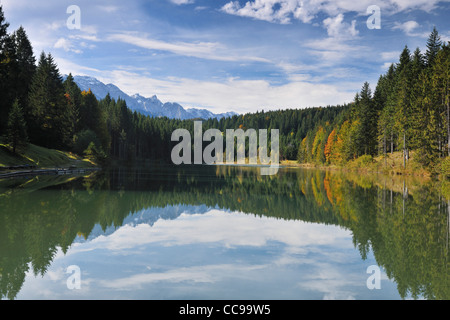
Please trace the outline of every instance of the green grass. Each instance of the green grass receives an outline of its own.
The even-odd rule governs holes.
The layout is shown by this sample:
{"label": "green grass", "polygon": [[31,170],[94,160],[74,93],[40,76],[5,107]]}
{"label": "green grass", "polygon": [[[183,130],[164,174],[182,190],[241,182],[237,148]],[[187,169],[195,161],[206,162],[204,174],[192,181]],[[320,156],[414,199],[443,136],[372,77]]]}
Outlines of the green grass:
{"label": "green grass", "polygon": [[440,161],[439,165],[434,168],[426,168],[418,162],[415,151],[410,151],[410,158],[406,163],[406,167],[403,166],[403,153],[401,152],[388,153],[385,158],[382,156],[373,157],[369,155],[363,155],[357,158],[341,164],[335,164],[331,165],[325,164],[316,164],[312,163],[300,164],[295,161],[282,161],[282,165],[292,166],[341,169],[360,172],[363,173],[380,173],[390,175],[404,175],[411,176],[430,177],[434,175],[439,175],[444,178],[446,177],[450,177],[450,158],[446,158]]}
{"label": "green grass", "polygon": [[29,165],[33,165],[39,168],[46,168],[65,167],[74,166],[81,168],[93,167],[97,165],[87,159],[84,159],[77,155],[67,152],[46,148],[31,144],[23,149],[16,151],[16,154],[13,153],[9,145],[5,144],[0,141],[0,167],[9,166]]}

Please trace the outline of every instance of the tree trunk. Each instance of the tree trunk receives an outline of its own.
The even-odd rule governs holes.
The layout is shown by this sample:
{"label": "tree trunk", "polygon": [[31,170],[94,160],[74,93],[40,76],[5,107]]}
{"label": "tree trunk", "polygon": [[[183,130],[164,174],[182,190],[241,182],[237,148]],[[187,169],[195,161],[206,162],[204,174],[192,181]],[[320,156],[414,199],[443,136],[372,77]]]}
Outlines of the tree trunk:
{"label": "tree trunk", "polygon": [[450,104],[448,101],[447,103],[447,141],[448,143],[447,152],[450,157]]}
{"label": "tree trunk", "polygon": [[17,142],[16,137],[14,137],[12,145],[13,144],[12,148],[13,146],[13,154],[15,155],[16,154],[16,150]]}
{"label": "tree trunk", "polygon": [[404,131],[403,136],[403,167],[405,170],[406,166],[406,135]]}
{"label": "tree trunk", "polygon": [[394,145],[393,133],[391,133],[391,154],[393,154],[394,147],[393,143]]}
{"label": "tree trunk", "polygon": [[447,243],[446,241],[447,251],[448,249],[449,240],[450,226],[450,200],[448,200],[448,205],[447,209],[448,213],[447,220]]}

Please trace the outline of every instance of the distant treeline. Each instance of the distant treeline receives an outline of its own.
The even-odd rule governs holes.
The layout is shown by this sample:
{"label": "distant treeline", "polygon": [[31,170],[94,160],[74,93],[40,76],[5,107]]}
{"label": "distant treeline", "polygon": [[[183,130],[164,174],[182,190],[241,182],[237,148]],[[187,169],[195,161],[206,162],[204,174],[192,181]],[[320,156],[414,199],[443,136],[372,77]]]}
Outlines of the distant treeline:
{"label": "distant treeline", "polygon": [[[417,150],[423,165],[432,165],[438,158],[447,156],[450,152],[449,105],[449,47],[440,41],[438,33],[434,28],[427,43],[427,51],[423,55],[418,48],[412,55],[407,47],[402,51],[399,64],[392,64],[387,73],[381,76],[373,95],[367,82],[356,96],[354,102],[347,105],[259,112],[226,118],[204,120],[203,129],[216,128],[223,132],[227,129],[280,129],[280,159],[298,160],[302,162],[327,163],[343,163],[363,155],[373,156],[403,149],[406,162],[410,150]],[[25,30],[21,27],[15,32],[8,34],[8,26],[0,5],[0,129],[1,134],[14,152],[29,142],[45,147],[70,151],[103,161],[114,159],[129,161],[140,159],[170,161],[171,151],[175,143],[170,140],[174,129],[183,128],[193,131],[193,121],[145,116],[128,108],[124,100],[115,100],[108,95],[99,101],[91,91],[81,91],[70,74],[64,81],[52,56],[42,52],[37,62]]]}

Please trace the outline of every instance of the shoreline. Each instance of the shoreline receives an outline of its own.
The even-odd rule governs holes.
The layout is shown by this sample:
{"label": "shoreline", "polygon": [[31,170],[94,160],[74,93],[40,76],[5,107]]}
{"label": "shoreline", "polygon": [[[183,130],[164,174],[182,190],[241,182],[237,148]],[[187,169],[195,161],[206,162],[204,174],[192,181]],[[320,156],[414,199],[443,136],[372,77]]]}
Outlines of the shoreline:
{"label": "shoreline", "polygon": [[0,180],[5,179],[20,177],[34,176],[43,175],[63,175],[80,174],[93,171],[99,171],[102,169],[98,167],[86,168],[66,167],[68,168],[39,168],[28,170],[23,170],[13,171],[5,173],[0,173]]}
{"label": "shoreline", "polygon": [[329,165],[309,163],[299,163],[293,160],[285,160],[280,162],[280,166],[288,167],[293,168],[314,169],[323,170],[330,170],[346,172],[354,172],[364,174],[379,174],[387,176],[401,176],[410,177],[427,178],[441,180],[440,175],[438,174],[433,174],[430,170],[421,169],[417,170],[409,168],[405,169],[396,167],[383,166],[377,162],[373,162],[370,166],[360,166],[352,165],[351,163],[346,166],[342,165]]}

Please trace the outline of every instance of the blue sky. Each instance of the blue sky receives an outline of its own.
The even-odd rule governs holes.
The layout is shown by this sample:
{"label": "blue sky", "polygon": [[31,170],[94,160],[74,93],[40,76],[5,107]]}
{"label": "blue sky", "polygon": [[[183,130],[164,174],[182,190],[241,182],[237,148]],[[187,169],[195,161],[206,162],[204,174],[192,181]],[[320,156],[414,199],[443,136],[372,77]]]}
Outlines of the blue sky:
{"label": "blue sky", "polygon": [[[405,44],[413,51],[417,47],[424,51],[427,38],[435,25],[444,41],[450,41],[450,1],[426,0],[336,0],[252,0],[248,1],[212,0],[131,0],[127,1],[109,0],[90,1],[84,0],[0,0],[12,31],[23,25],[31,39],[37,58],[41,51],[52,53],[62,73],[93,76],[106,83],[113,83],[129,94],[139,93],[148,97],[156,94],[162,102],[177,102],[186,107],[203,107],[215,112],[235,111],[239,113],[273,109],[300,108],[340,104],[351,101],[364,82],[368,81],[374,90],[379,76],[386,71],[390,63],[396,62]],[[369,16],[366,8],[376,4],[381,10],[381,29],[368,29],[366,22]],[[81,29],[69,29],[66,22],[70,16],[66,11],[71,4],[80,7]]]}
{"label": "blue sky", "polygon": [[[372,252],[364,261],[353,244],[351,231],[335,226],[255,216],[241,213],[211,209],[204,213],[194,214],[182,214],[175,219],[159,219],[151,227],[148,223],[128,224],[116,228],[113,233],[96,237],[90,241],[74,243],[65,254],[59,249],[44,277],[35,276],[31,269],[27,274],[25,282],[17,298],[22,299],[230,299],[359,299],[400,299],[395,283],[380,267],[380,290],[368,290],[367,280],[371,274],[366,271],[368,267],[377,265]],[[67,285],[67,267],[76,264],[80,269],[80,290],[68,290]],[[176,207],[166,206],[166,212],[175,211]],[[146,213],[161,210],[157,208],[147,208]],[[135,213],[136,221],[145,212]]]}

